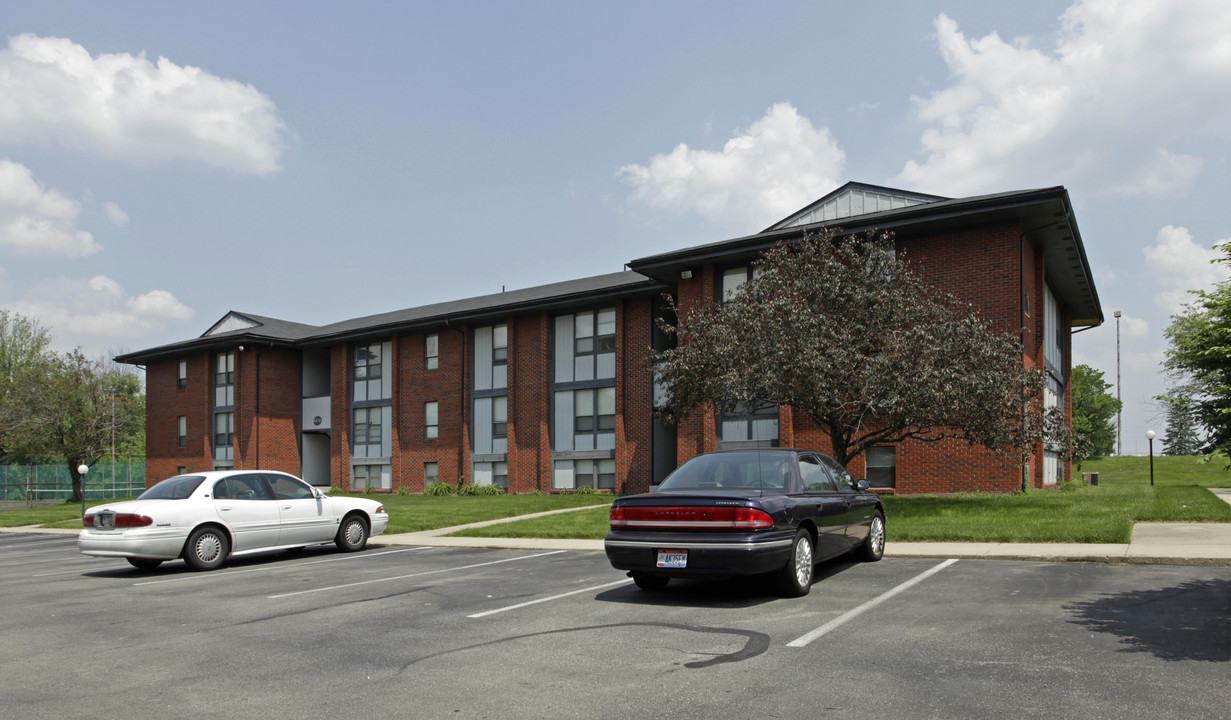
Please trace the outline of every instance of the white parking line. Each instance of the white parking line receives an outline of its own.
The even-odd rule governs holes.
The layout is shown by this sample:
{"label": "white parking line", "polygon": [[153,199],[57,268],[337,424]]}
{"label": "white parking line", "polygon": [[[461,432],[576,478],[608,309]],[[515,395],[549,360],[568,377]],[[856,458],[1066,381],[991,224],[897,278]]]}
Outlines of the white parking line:
{"label": "white parking line", "polygon": [[431,545],[355,555],[346,554],[342,556],[275,566],[267,566],[238,570],[229,570],[213,573],[195,573],[162,580],[153,580],[134,583],[135,586],[162,584],[210,578],[225,577],[230,575],[264,571],[272,571],[288,569],[317,564],[350,560],[356,560],[403,552],[432,549]]}
{"label": "white parking line", "polygon": [[458,571],[540,557],[567,552],[562,550],[553,551],[457,567],[426,571],[393,577],[381,578],[358,582],[281,594],[267,596],[267,599],[277,599],[300,595],[355,587],[372,584],[399,580],[435,574]]}
{"label": "white parking line", "polygon": [[504,612],[518,609],[579,594],[611,587],[628,584],[634,581],[628,579],[568,592],[552,596],[505,607],[474,614],[466,616],[469,618],[479,618]]}
{"label": "white parking line", "polygon": [[786,645],[790,647],[804,647],[819,638],[861,614],[921,582],[927,578],[958,562],[958,559],[949,559],[871,600],[851,610]]}

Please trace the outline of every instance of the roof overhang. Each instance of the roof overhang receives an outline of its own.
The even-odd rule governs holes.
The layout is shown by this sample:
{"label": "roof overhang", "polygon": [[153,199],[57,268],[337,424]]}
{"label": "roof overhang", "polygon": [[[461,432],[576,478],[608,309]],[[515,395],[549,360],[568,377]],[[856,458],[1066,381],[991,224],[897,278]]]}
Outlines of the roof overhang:
{"label": "roof overhang", "polygon": [[707,264],[732,265],[750,262],[774,245],[826,227],[839,229],[846,234],[892,230],[898,240],[908,244],[912,236],[932,235],[997,224],[1014,224],[1021,228],[1022,239],[1043,248],[1046,279],[1056,297],[1070,309],[1073,327],[1097,326],[1105,320],[1067,191],[1062,186],[951,200],[943,200],[899,209],[843,218],[839,220],[776,230],[642,258],[629,263],[628,268],[666,283],[675,283],[681,272]]}

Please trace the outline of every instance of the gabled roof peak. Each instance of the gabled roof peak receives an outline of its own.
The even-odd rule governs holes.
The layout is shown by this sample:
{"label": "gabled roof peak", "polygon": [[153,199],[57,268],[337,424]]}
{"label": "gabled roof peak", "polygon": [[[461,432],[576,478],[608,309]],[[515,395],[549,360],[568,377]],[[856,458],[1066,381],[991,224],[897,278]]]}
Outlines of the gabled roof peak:
{"label": "gabled roof peak", "polygon": [[802,209],[766,229],[766,232],[912,206],[949,199],[944,197],[861,183],[851,181],[839,187]]}

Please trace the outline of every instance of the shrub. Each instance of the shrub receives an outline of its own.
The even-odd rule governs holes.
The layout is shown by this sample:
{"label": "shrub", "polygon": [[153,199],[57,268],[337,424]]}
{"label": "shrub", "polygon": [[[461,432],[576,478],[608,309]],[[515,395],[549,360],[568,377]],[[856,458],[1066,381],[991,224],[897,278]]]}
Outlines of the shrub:
{"label": "shrub", "polygon": [[424,492],[425,495],[436,496],[445,496],[453,494],[454,490],[453,486],[447,483],[440,481],[436,481],[426,488]]}
{"label": "shrub", "polygon": [[345,495],[346,491],[342,488],[337,486],[331,486],[327,492],[328,495],[332,496],[336,496]]}
{"label": "shrub", "polygon": [[590,495],[595,492],[593,488],[589,486],[582,486],[575,489],[575,494],[580,495]]}
{"label": "shrub", "polygon": [[404,486],[399,486],[394,492],[395,495],[400,496],[409,496],[410,492],[408,488]]}

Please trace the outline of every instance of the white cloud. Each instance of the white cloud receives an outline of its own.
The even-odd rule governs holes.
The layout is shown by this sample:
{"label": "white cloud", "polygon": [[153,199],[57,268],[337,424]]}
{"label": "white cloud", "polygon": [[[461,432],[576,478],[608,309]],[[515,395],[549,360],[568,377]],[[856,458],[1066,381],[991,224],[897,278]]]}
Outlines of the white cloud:
{"label": "white cloud", "polygon": [[816,128],[791,105],[785,102],[772,105],[764,116],[726,142],[721,151],[693,149],[682,143],[669,153],[654,156],[646,165],[628,165],[619,169],[619,177],[634,187],[632,199],[654,207],[674,207],[694,211],[706,218],[741,232],[757,230],[799,209],[835,187],[844,168],[845,154],[825,128]]}
{"label": "white cloud", "polygon": [[57,344],[64,347],[121,347],[163,330],[169,325],[191,320],[196,312],[179,302],[172,293],[164,290],[154,290],[133,297],[116,280],[100,275],[88,279],[61,277],[43,281],[33,288],[22,300],[5,304],[8,309],[38,320],[44,326],[49,328]]}
{"label": "white cloud", "polygon": [[84,257],[102,250],[91,234],[77,228],[77,219],[81,209],[80,203],[69,199],[54,189],[46,189],[35,181],[30,170],[23,165],[7,159],[0,159],[0,244],[24,253],[41,253],[72,257]]}
{"label": "white cloud", "polygon": [[1223,255],[1213,248],[1205,248],[1194,241],[1192,235],[1186,228],[1167,225],[1158,232],[1155,243],[1143,249],[1147,273],[1158,291],[1154,298],[1160,307],[1169,315],[1177,313],[1181,307],[1195,299],[1190,291],[1209,290],[1218,282],[1227,279],[1228,273],[1225,264],[1213,262]]}
{"label": "white cloud", "polygon": [[104,211],[108,219],[115,227],[120,228],[126,226],[129,221],[129,217],[115,202],[104,202],[103,207]]}
{"label": "white cloud", "polygon": [[156,63],[127,53],[91,55],[84,47],[66,39],[25,34],[10,38],[8,48],[0,51],[0,140],[11,142],[47,142],[130,162],[149,163],[185,158],[236,172],[263,174],[280,170],[279,158],[286,142],[287,130],[273,101],[250,85],[212,75],[199,68],[178,65],[161,56]]}
{"label": "white cloud", "polygon": [[1174,193],[1188,187],[1202,170],[1203,159],[1170,149],[1171,144],[1196,138],[1231,139],[1231,126],[1224,121],[1231,111],[1231,7],[1223,0],[1079,0],[1065,11],[1053,49],[1036,49],[1027,38],[1007,42],[995,33],[974,40],[962,35],[956,22],[943,14],[935,22],[940,51],[954,79],[951,86],[915,101],[919,119],[931,125],[922,136],[923,161],[909,161],[895,181],[908,186],[957,195],[1033,186],[1082,184],[1097,192],[1128,195]]}

